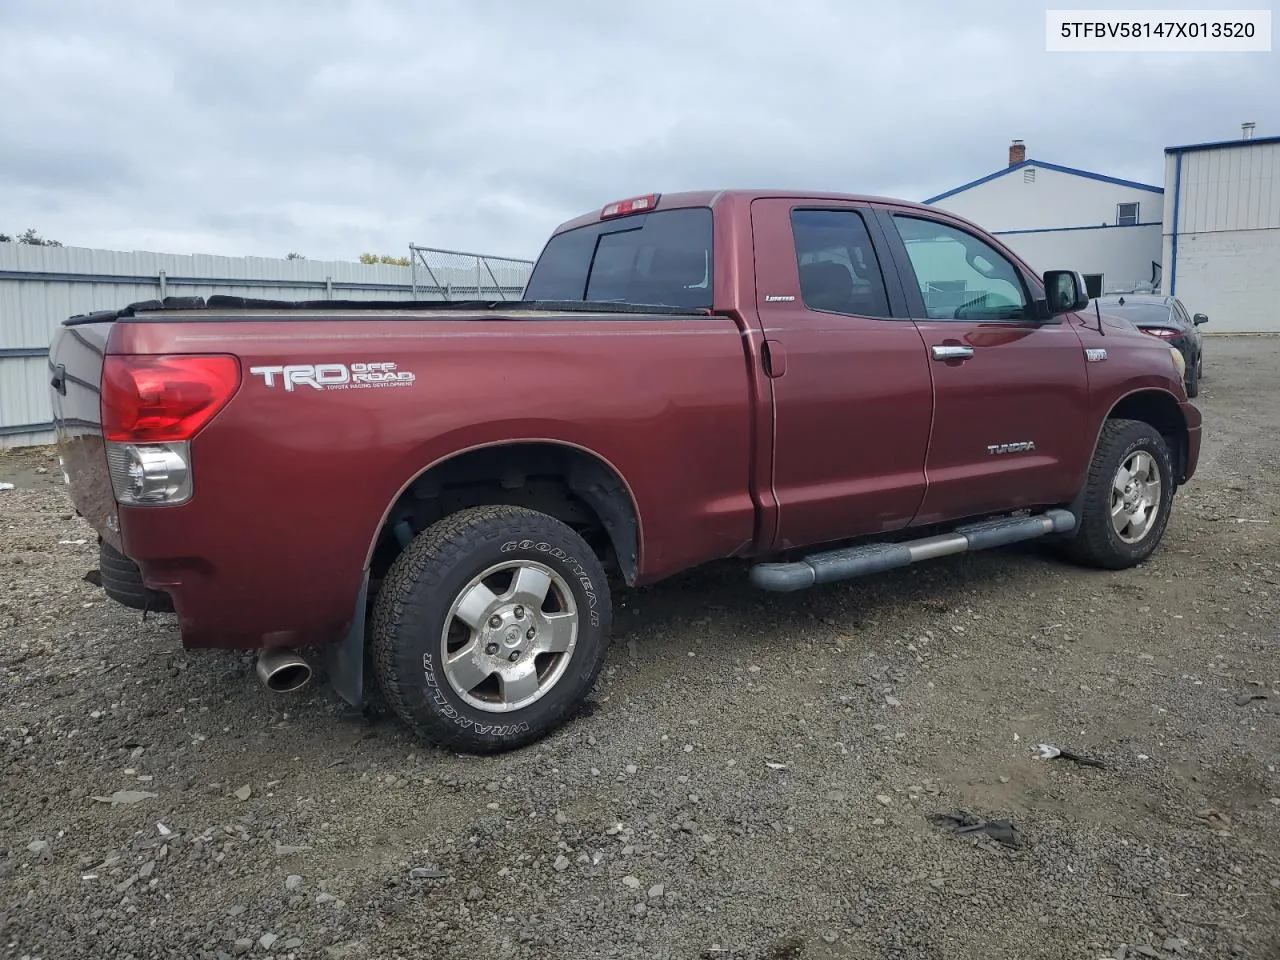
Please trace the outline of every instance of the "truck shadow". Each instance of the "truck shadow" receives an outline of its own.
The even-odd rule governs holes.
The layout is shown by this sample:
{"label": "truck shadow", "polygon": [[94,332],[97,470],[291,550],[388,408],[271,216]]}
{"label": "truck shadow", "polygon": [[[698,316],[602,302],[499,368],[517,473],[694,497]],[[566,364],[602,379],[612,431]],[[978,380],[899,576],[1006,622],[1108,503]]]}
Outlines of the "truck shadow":
{"label": "truck shadow", "polygon": [[705,567],[650,587],[625,591],[615,596],[614,643],[634,641],[646,645],[651,637],[682,628],[715,625],[716,632],[751,638],[764,627],[776,628],[816,618],[825,625],[850,630],[873,627],[882,615],[909,607],[919,611],[923,623],[963,605],[1001,601],[993,595],[1013,589],[1055,589],[1068,579],[1073,582],[1096,573],[1073,565],[1043,544],[1026,543],[984,552],[938,559],[909,567],[790,593],[760,591],[748,582],[746,564],[727,562]]}
{"label": "truck shadow", "polygon": [[[745,661],[776,656],[798,640],[835,636],[855,651],[861,634],[868,649],[883,645],[887,630],[917,634],[939,629],[940,621],[955,611],[1005,605],[1029,593],[1077,589],[1082,581],[1102,574],[1073,566],[1044,544],[1030,543],[940,559],[897,570],[791,593],[770,593],[751,586],[745,563],[728,561],[709,565],[649,587],[619,590],[614,596],[614,627],[606,670],[626,664],[630,690],[640,696],[677,682],[689,668],[689,656],[715,655]],[[257,685],[251,652],[192,652],[183,668],[190,680],[200,676],[213,699],[250,698],[247,707],[310,724],[335,724],[334,734],[355,744],[370,737],[388,738],[387,746],[422,748],[387,713],[350,707],[333,692],[321,667],[309,692],[299,696],[272,695]],[[570,723],[613,708],[593,695],[570,717]],[[250,689],[237,691],[228,688],[243,685]]]}

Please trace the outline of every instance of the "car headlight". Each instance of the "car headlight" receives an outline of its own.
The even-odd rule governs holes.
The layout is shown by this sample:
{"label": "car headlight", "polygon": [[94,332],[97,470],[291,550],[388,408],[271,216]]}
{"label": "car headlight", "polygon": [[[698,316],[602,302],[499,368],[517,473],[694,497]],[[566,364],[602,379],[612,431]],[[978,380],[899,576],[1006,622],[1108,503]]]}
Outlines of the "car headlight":
{"label": "car headlight", "polygon": [[1185,377],[1186,366],[1184,357],[1180,351],[1176,348],[1170,346],[1170,350],[1174,364],[1180,377]]}

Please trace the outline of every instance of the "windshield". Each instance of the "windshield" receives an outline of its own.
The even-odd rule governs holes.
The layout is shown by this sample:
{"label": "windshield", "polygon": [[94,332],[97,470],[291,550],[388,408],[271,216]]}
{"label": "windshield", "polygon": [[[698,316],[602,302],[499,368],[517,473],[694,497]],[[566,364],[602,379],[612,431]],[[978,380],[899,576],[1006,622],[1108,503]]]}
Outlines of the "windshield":
{"label": "windshield", "polygon": [[1101,301],[1099,306],[1102,311],[1123,317],[1138,325],[1176,325],[1170,310],[1166,305],[1155,303],[1124,303]]}
{"label": "windshield", "polygon": [[523,295],[524,300],[612,302],[680,307],[709,308],[712,304],[712,211],[700,206],[629,216],[573,229],[551,238],[536,264]]}

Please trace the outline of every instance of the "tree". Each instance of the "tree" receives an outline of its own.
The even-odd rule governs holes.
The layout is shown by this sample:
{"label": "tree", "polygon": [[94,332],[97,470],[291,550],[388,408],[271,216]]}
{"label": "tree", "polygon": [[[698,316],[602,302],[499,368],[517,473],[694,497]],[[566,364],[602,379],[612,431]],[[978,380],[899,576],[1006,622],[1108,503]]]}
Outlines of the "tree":
{"label": "tree", "polygon": [[[18,239],[18,243],[25,243],[33,247],[59,247],[64,245],[56,241],[48,241],[37,233],[35,227],[28,227],[26,233],[19,234]],[[9,242],[8,234],[0,233],[0,241]]]}
{"label": "tree", "polygon": [[377,255],[370,253],[362,253],[359,257],[359,261],[364,264],[376,264],[380,263],[387,264],[405,266],[410,266],[411,263],[408,257],[397,257],[385,254]]}
{"label": "tree", "polygon": [[304,256],[295,252],[291,252],[286,255],[285,260],[303,260],[306,258]]}
{"label": "tree", "polygon": [[12,237],[6,234],[0,233],[0,242],[12,242]]}

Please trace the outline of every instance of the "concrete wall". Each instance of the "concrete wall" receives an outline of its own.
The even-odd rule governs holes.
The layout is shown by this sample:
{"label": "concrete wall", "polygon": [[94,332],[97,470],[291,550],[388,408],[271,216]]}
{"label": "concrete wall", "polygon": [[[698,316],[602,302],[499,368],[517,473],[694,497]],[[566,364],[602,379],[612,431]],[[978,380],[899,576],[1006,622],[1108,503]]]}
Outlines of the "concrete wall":
{"label": "concrete wall", "polygon": [[[1272,288],[1280,269],[1280,228],[1268,230],[1203,232],[1181,235],[1179,241],[1175,295],[1182,300],[1189,313],[1207,314],[1211,321],[1201,329],[1206,333],[1280,333],[1280,311]],[[1171,246],[1171,238],[1165,238],[1167,251]]]}

